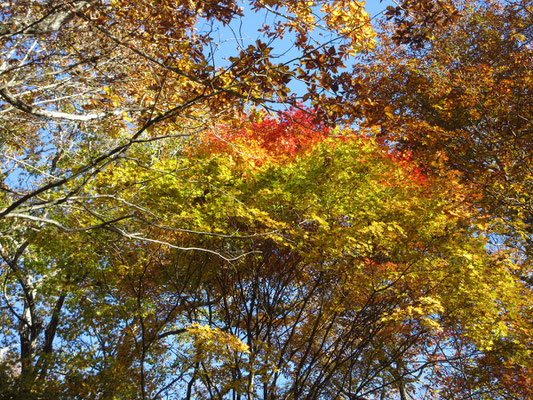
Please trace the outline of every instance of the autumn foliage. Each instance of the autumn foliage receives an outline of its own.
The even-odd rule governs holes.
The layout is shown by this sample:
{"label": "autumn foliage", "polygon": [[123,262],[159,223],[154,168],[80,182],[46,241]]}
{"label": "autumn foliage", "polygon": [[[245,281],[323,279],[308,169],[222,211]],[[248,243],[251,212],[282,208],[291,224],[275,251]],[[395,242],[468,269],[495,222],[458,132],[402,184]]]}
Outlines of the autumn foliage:
{"label": "autumn foliage", "polygon": [[[0,9],[0,361],[0,399],[12,399],[350,400],[355,399],[532,399],[532,350],[532,152],[531,53],[533,6],[530,0],[508,1],[402,0],[385,8],[380,27],[374,28],[363,1],[254,0],[241,7],[235,0],[4,1]],[[254,38],[243,27],[251,15],[254,21]]]}
{"label": "autumn foliage", "polygon": [[201,145],[192,145],[191,152],[207,154],[236,153],[243,152],[244,158],[249,157],[254,159],[256,164],[260,165],[270,162],[286,162],[298,155],[304,154],[312,149],[317,144],[325,140],[330,134],[330,129],[317,120],[316,116],[311,110],[300,107],[277,113],[277,116],[257,112],[242,116],[231,123],[224,125],[217,125],[205,133]]}
{"label": "autumn foliage", "polygon": [[[186,158],[161,158],[148,169],[135,168],[140,159],[127,161],[104,172],[94,186],[102,193],[121,193],[122,200],[110,209],[105,201],[92,206],[96,213],[115,219],[131,210],[137,217],[121,228],[136,232],[131,238],[121,238],[113,232],[82,233],[62,237],[63,246],[76,245],[79,251],[67,257],[74,268],[69,277],[83,289],[72,292],[72,301],[66,307],[73,320],[65,322],[64,340],[74,339],[88,323],[91,335],[102,337],[102,344],[94,348],[89,361],[81,350],[64,356],[70,381],[79,382],[77,389],[59,381],[43,381],[42,386],[90,397],[94,391],[129,397],[149,396],[161,390],[159,380],[175,380],[170,388],[177,393],[190,393],[190,398],[210,398],[209,392],[219,392],[221,398],[261,392],[263,397],[385,396],[416,391],[415,377],[422,365],[427,374],[441,374],[457,360],[451,354],[467,357],[449,338],[463,329],[462,341],[480,349],[493,349],[514,327],[502,317],[522,304],[505,254],[493,255],[485,251],[486,240],[473,225],[478,219],[468,194],[454,173],[436,177],[423,172],[411,156],[394,151],[368,137],[349,130],[335,136],[325,127],[314,124],[310,111],[295,111],[284,117],[245,116],[222,129]],[[46,253],[55,229],[42,230],[35,251]],[[453,374],[444,379],[416,383],[431,386],[431,391],[452,387]],[[60,260],[66,248],[48,256]],[[106,366],[108,354],[112,354],[112,371]],[[73,266],[84,263],[82,271]]]}

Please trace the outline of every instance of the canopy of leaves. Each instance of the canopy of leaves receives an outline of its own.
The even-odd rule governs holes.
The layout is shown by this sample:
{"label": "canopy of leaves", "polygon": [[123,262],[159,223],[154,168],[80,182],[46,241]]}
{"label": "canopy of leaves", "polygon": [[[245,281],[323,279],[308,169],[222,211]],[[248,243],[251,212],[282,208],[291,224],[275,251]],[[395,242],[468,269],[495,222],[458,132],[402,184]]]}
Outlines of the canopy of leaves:
{"label": "canopy of leaves", "polygon": [[[362,1],[260,0],[241,5],[233,1],[37,0],[4,2],[0,6],[0,140],[2,173],[0,192],[0,398],[13,399],[378,399],[397,398],[531,398],[531,298],[531,37],[532,8],[529,0],[515,2],[401,1],[386,10],[389,26],[378,39]],[[247,16],[265,21],[250,40],[235,32],[231,42],[221,39],[244,24]],[[366,55],[351,73],[354,57]]]}
{"label": "canopy of leaves", "polygon": [[[410,151],[416,159],[420,160],[428,173],[438,175],[451,170],[459,171],[461,180],[477,198],[477,207],[488,216],[487,225],[492,250],[507,248],[515,250],[516,276],[526,284],[524,298],[532,298],[532,229],[533,214],[531,191],[533,187],[533,153],[532,52],[533,6],[530,1],[512,2],[472,2],[463,2],[460,9],[461,16],[453,24],[431,31],[431,40],[421,47],[399,46],[389,39],[383,37],[382,48],[375,52],[366,64],[356,68],[371,81],[375,98],[368,110],[368,124],[375,126],[381,138],[402,151]],[[492,378],[482,377],[480,385],[494,386],[493,378],[502,382],[508,392],[530,398],[528,378],[532,372],[530,360],[515,364],[508,358],[531,347],[531,308],[525,307],[519,317],[524,328],[522,351],[505,342],[500,352],[487,354],[476,368],[480,374],[487,374]],[[475,389],[476,384],[466,385],[464,379],[456,387]]]}
{"label": "canopy of leaves", "polygon": [[[94,216],[79,212],[53,216],[67,227],[74,220],[86,227],[132,215],[110,230],[63,233],[53,226],[30,235],[32,258],[26,257],[20,267],[47,279],[34,287],[39,313],[47,312],[49,300],[65,296],[56,340],[62,351],[47,354],[39,341],[31,370],[38,371],[39,381],[14,372],[7,375],[16,384],[36,393],[48,390],[69,397],[97,398],[99,393],[122,398],[155,398],[162,395],[180,398],[229,398],[233,396],[311,398],[350,396],[386,396],[436,384],[430,380],[413,385],[421,372],[434,375],[451,364],[456,345],[451,338],[461,333],[461,339],[481,349],[492,349],[496,341],[520,335],[506,317],[521,307],[520,291],[504,254],[488,254],[482,237],[473,234],[474,211],[454,173],[436,178],[424,173],[408,156],[387,150],[368,137],[350,131],[338,132],[339,138],[328,138],[307,114],[298,111],[278,119],[266,117],[218,128],[218,138],[207,137],[204,145],[193,146],[187,158],[161,156],[148,167],[145,153],[102,171],[89,190],[106,201],[86,200]],[[6,319],[5,332],[16,332],[18,321],[13,317]],[[10,352],[8,366],[17,372],[18,358]]]}

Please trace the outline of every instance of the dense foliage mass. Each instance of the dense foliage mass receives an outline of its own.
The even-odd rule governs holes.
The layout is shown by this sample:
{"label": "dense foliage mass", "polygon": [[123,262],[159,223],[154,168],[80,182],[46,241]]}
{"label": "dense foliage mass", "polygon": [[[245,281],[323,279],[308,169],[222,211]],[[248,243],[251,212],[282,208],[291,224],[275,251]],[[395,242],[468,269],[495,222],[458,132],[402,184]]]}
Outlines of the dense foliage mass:
{"label": "dense foliage mass", "polygon": [[[533,399],[532,233],[533,135],[531,93],[533,4],[529,1],[402,1],[388,7],[377,35],[362,1],[257,0],[241,6],[233,1],[36,0],[3,2],[0,11],[0,140],[2,173],[0,191],[0,399],[393,399]],[[235,33],[250,15],[264,22],[252,41]],[[235,37],[231,44],[220,38],[232,32]]]}
{"label": "dense foliage mass", "polygon": [[[533,206],[531,195],[533,187],[533,106],[531,93],[533,88],[532,5],[530,1],[514,2],[463,2],[460,18],[448,26],[432,31],[432,39],[421,48],[396,46],[385,34],[381,43],[382,47],[369,58],[369,62],[356,68],[369,82],[377,107],[385,111],[369,122],[378,128],[379,136],[391,142],[397,148],[410,151],[433,174],[439,175],[444,171],[458,171],[461,180],[477,198],[475,202],[478,212],[487,216],[486,228],[490,239],[490,249],[505,249],[513,253],[516,279],[524,286],[523,296],[530,299],[533,286],[532,260]],[[475,373],[475,377],[455,377],[454,389],[467,398],[475,390],[491,392],[494,382],[500,382],[509,398],[531,398],[533,368],[531,351],[533,342],[531,334],[532,306],[526,304],[515,317],[521,334],[512,340],[502,339],[494,349],[471,361],[467,368]]]}

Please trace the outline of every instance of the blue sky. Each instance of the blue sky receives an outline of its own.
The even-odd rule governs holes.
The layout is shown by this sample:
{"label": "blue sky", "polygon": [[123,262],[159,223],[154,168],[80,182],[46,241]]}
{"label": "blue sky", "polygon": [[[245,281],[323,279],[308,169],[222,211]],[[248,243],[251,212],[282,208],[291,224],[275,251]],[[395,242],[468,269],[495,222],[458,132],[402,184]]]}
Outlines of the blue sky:
{"label": "blue sky", "polygon": [[368,0],[366,3],[366,8],[367,12],[369,12],[371,16],[375,16],[381,12],[386,9],[387,6],[394,5],[393,1],[391,0],[384,0],[381,2],[378,0]]}

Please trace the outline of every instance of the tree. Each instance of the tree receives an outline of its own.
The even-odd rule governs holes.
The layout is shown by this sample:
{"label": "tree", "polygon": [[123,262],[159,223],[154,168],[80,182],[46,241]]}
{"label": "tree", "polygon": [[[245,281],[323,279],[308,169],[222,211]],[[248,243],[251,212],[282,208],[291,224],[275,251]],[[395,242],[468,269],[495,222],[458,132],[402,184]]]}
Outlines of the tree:
{"label": "tree", "polygon": [[[479,351],[502,341],[509,324],[503,316],[528,307],[518,296],[523,287],[512,278],[507,255],[486,254],[481,233],[472,228],[473,210],[453,172],[434,177],[408,158],[339,129],[336,122],[352,122],[372,103],[366,80],[352,77],[343,67],[353,56],[374,47],[374,35],[361,2],[256,1],[243,11],[233,1],[129,1],[64,0],[5,3],[0,13],[2,130],[1,269],[1,396],[8,398],[159,398],[164,396],[272,398],[279,394],[300,398],[382,396],[397,392],[405,399],[418,373],[451,362],[442,349],[453,332],[467,331],[461,337]],[[400,40],[420,45],[424,32],[455,18],[451,2],[402,2],[394,16]],[[237,40],[222,61],[216,52],[220,37],[251,11],[267,17],[257,41]],[[285,59],[274,50],[284,37],[294,48]],[[275,117],[267,113],[282,106],[295,105],[300,111]],[[289,89],[294,81],[303,82],[305,90],[296,94]],[[343,136],[336,141],[324,139],[329,135]],[[438,197],[445,191],[448,204]]]}
{"label": "tree", "polygon": [[[480,212],[486,215],[493,251],[505,248],[515,252],[517,285],[524,285],[523,295],[531,305],[531,246],[532,242],[531,215],[531,197],[533,147],[531,88],[532,81],[531,46],[532,20],[531,2],[463,2],[461,16],[454,24],[431,31],[431,40],[421,47],[400,46],[385,37],[381,49],[375,52],[368,64],[359,68],[371,82],[375,97],[373,107],[382,111],[369,110],[372,116],[368,122],[378,131],[381,138],[402,151],[410,151],[414,158],[422,162],[426,171],[437,175],[450,170],[459,171],[462,183],[469,186]],[[452,392],[456,393],[459,387],[469,396],[478,391],[494,389],[494,397],[515,395],[526,399],[530,395],[527,377],[532,374],[529,349],[531,344],[530,306],[526,305],[516,317],[514,338],[499,343],[499,348],[467,363],[476,367],[461,367],[461,371],[471,370],[466,376],[459,376]]]}
{"label": "tree", "polygon": [[[19,336],[18,357],[21,378],[30,388],[39,377],[46,377],[60,323],[64,318],[65,301],[73,299],[72,288],[83,283],[85,274],[76,272],[82,265],[101,262],[91,257],[91,250],[72,258],[74,242],[67,240],[70,234],[99,230],[105,242],[105,232],[115,232],[129,239],[136,239],[134,227],[142,224],[128,203],[107,185],[102,190],[96,185],[110,169],[142,159],[141,170],[152,167],[162,150],[180,155],[188,138],[210,127],[213,119],[228,118],[250,104],[266,107],[288,99],[287,83],[294,78],[294,65],[276,61],[268,43],[282,35],[284,29],[297,29],[300,52],[294,64],[311,51],[323,52],[322,45],[314,43],[309,34],[316,21],[308,6],[296,1],[287,2],[251,3],[257,11],[286,14],[275,28],[265,29],[263,41],[234,48],[229,66],[219,65],[220,60],[210,51],[217,46],[216,30],[241,17],[242,12],[234,2],[144,1],[65,1],[46,1],[10,2],[2,5],[1,26],[2,81],[0,92],[2,103],[2,238],[1,249],[4,296],[2,305],[6,320],[3,349],[13,358],[13,337]],[[344,46],[337,63],[347,54],[369,45],[373,34],[367,25],[368,18],[361,6],[353,2],[349,19],[338,25],[327,24],[331,16],[324,13],[324,22],[334,41]],[[64,233],[53,234],[48,249],[35,242],[41,231],[45,231],[53,225]],[[116,206],[129,212],[108,219],[105,213]],[[349,31],[342,33],[336,29],[340,25]],[[308,67],[311,75],[316,68]]]}
{"label": "tree", "polygon": [[[454,175],[435,179],[424,174],[407,156],[389,152],[369,138],[349,132],[338,132],[339,139],[329,139],[312,125],[302,126],[309,114],[298,111],[277,121],[267,116],[218,130],[217,137],[206,137],[202,146],[191,146],[185,159],[163,154],[150,169],[138,169],[139,158],[98,175],[93,188],[120,194],[122,201],[110,207],[107,201],[92,204],[94,216],[85,223],[94,225],[100,214],[111,220],[130,211],[137,212],[127,228],[137,232],[137,237],[104,230],[67,233],[52,225],[33,234],[29,259],[20,264],[47,279],[35,288],[34,298],[48,301],[65,297],[56,338],[60,351],[44,353],[40,345],[24,370],[3,377],[18,389],[26,387],[26,396],[52,393],[63,397],[176,398],[346,398],[390,396],[399,391],[403,395],[425,383],[418,376],[450,362],[444,349],[451,332],[464,328],[466,339],[485,347],[505,336],[507,325],[495,300],[504,302],[507,313],[521,305],[520,294],[503,258],[486,253],[483,239],[472,235],[470,208]],[[81,217],[75,212],[54,216],[67,226]],[[4,337],[16,339],[17,330],[16,313],[5,320],[12,333]],[[300,147],[281,139],[289,133],[301,133]],[[17,369],[19,357],[11,351],[8,364]],[[61,265],[60,274],[50,274],[56,265]],[[260,163],[252,152],[262,152]],[[229,149],[227,138],[234,139]]]}

